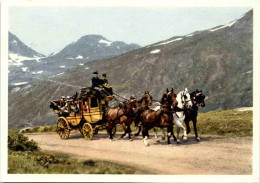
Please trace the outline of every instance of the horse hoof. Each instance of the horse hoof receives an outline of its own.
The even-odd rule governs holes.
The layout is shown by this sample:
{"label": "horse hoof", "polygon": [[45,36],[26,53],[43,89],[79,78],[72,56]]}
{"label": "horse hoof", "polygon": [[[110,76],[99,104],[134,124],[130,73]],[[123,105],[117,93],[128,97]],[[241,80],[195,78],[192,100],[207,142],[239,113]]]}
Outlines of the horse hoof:
{"label": "horse hoof", "polygon": [[186,141],[188,140],[187,137],[183,137],[183,141],[187,142]]}
{"label": "horse hoof", "polygon": [[180,140],[178,139],[177,138],[177,143],[180,144]]}
{"label": "horse hoof", "polygon": [[197,139],[198,143],[200,140],[200,138],[198,136]]}
{"label": "horse hoof", "polygon": [[165,137],[162,137],[162,140],[165,140]]}
{"label": "horse hoof", "polygon": [[133,139],[130,139],[130,141],[133,141]]}
{"label": "horse hoof", "polygon": [[156,142],[159,143],[161,141],[158,139],[156,139]]}
{"label": "horse hoof", "polygon": [[145,143],[145,146],[148,147],[149,145],[149,143]]}
{"label": "horse hoof", "polygon": [[149,145],[149,143],[148,142],[144,142],[145,146],[148,147]]}
{"label": "horse hoof", "polygon": [[111,139],[111,141],[115,141],[115,139]]}

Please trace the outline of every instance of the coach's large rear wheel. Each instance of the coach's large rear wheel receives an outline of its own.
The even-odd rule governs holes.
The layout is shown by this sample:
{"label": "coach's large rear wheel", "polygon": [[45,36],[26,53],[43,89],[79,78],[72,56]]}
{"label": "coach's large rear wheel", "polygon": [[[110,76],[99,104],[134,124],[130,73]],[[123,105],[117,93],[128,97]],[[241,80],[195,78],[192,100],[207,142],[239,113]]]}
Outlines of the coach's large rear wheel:
{"label": "coach's large rear wheel", "polygon": [[57,128],[56,130],[59,135],[61,139],[65,139],[69,138],[70,132],[70,131],[67,120],[65,120],[67,119],[63,117],[59,117],[57,121]]}
{"label": "coach's large rear wheel", "polygon": [[84,123],[83,127],[82,125],[82,133],[86,140],[91,140],[93,137],[93,129],[91,125],[92,124],[87,123]]}

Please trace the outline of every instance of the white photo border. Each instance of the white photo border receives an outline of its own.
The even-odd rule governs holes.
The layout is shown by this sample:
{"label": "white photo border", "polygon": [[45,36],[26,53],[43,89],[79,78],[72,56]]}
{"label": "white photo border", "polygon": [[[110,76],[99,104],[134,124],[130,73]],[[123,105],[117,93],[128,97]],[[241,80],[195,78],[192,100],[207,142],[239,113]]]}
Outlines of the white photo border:
{"label": "white photo border", "polygon": [[[260,114],[259,107],[260,101],[259,94],[260,90],[259,86],[260,82],[259,78],[260,74],[260,20],[260,0],[198,0],[194,1],[190,0],[184,0],[180,1],[176,0],[122,0],[94,0],[76,0],[72,1],[66,0],[57,0],[53,1],[49,0],[30,0],[11,1],[3,0],[1,3],[1,94],[1,101],[0,105],[1,109],[1,168],[1,181],[6,182],[259,182],[259,120]],[[45,7],[125,7],[148,8],[165,8],[188,7],[252,7],[254,16],[253,17],[253,91],[253,163],[253,170],[252,175],[89,175],[91,174],[82,175],[54,174],[56,175],[46,174],[39,174],[35,175],[29,174],[7,174],[7,163],[8,157],[7,148],[8,126],[8,42],[8,8],[11,6],[22,6]]]}

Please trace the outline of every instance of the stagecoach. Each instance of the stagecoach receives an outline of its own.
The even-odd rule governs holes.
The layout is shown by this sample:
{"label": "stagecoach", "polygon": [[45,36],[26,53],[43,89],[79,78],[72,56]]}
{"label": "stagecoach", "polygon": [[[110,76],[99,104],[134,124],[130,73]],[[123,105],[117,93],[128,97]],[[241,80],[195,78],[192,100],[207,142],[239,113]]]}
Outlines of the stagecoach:
{"label": "stagecoach", "polygon": [[[106,120],[102,118],[107,107],[108,101],[112,100],[114,96],[102,96],[100,91],[94,90],[91,88],[83,88],[78,90],[76,94],[73,96],[65,99],[61,98],[60,100],[51,101],[50,109],[51,107],[56,115],[57,113],[59,117],[57,120],[57,128],[56,130],[61,139],[65,139],[69,138],[70,132],[72,130],[79,130],[84,137],[88,140],[92,139],[93,135],[97,134],[99,130],[106,129]],[[114,134],[116,131],[116,126],[113,130]],[[75,112],[76,105],[78,110]],[[87,108],[84,106],[86,104]]]}

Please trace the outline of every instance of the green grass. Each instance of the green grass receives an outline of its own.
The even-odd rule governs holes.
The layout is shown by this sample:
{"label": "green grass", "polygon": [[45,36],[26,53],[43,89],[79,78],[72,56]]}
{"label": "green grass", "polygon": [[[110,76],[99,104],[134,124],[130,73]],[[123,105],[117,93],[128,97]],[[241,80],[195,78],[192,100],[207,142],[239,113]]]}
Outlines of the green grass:
{"label": "green grass", "polygon": [[[200,113],[198,116],[197,121],[197,125],[198,133],[201,134],[224,135],[227,136],[252,136],[253,132],[253,112],[251,111],[247,111],[225,110],[215,110],[217,111],[213,111],[205,113]],[[193,125],[189,125],[192,127],[193,129]],[[191,131],[193,132],[192,128]],[[189,123],[192,124],[192,122]]]}
{"label": "green grass", "polygon": [[105,161],[96,161],[90,160],[80,161],[70,157],[69,155],[56,155],[44,152],[37,151],[32,153],[28,152],[21,152],[9,151],[8,160],[8,173],[11,174],[147,174],[148,172],[132,167]]}
{"label": "green grass", "polygon": [[41,152],[36,142],[30,140],[22,134],[18,134],[19,130],[8,130],[8,173],[11,174],[148,174],[149,172],[133,167],[123,165],[111,162],[103,161],[97,161],[89,159],[84,161],[80,161],[74,158],[70,157],[70,155],[57,153]]}

